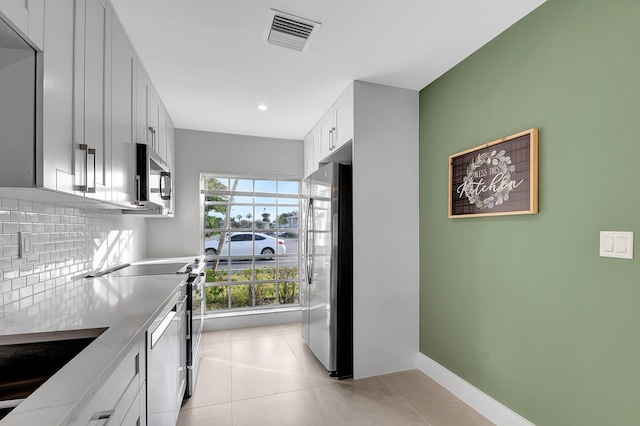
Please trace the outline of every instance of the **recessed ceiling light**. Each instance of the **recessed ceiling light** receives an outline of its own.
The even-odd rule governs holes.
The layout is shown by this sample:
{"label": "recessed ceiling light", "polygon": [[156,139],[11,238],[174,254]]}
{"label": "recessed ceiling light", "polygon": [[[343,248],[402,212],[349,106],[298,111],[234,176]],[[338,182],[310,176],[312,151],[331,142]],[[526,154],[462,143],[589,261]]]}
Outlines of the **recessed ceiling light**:
{"label": "recessed ceiling light", "polygon": [[259,110],[264,111],[268,110],[269,107],[265,104],[259,104],[258,107]]}

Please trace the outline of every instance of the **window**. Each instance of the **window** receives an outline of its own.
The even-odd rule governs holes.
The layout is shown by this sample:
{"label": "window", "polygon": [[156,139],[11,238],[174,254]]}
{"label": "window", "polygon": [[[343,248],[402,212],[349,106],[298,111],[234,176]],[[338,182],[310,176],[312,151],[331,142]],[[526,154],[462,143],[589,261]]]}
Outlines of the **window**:
{"label": "window", "polygon": [[208,311],[251,309],[299,304],[299,276],[300,262],[298,218],[300,206],[300,180],[235,177],[201,173],[201,191],[203,195],[203,231],[206,266],[206,306]]}

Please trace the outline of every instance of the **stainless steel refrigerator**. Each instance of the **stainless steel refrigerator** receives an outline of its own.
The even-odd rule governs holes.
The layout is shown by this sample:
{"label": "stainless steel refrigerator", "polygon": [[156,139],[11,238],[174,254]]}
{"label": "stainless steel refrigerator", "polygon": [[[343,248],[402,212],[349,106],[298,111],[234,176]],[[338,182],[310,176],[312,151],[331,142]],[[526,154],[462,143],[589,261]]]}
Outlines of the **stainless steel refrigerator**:
{"label": "stainless steel refrigerator", "polygon": [[327,370],[330,376],[340,378],[352,377],[353,371],[352,244],[352,181],[351,166],[334,163],[328,163],[303,181],[303,199],[306,205],[303,209],[303,255],[304,271],[300,295],[303,310],[302,319],[302,336],[310,349]]}

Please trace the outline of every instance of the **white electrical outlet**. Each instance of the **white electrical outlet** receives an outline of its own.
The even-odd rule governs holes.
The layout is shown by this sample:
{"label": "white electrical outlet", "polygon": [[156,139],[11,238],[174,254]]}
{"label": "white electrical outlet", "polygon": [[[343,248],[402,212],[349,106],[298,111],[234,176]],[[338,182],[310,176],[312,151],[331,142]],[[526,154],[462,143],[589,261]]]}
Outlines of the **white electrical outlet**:
{"label": "white electrical outlet", "polygon": [[33,253],[33,246],[32,237],[31,233],[27,232],[19,232],[19,258],[25,258]]}

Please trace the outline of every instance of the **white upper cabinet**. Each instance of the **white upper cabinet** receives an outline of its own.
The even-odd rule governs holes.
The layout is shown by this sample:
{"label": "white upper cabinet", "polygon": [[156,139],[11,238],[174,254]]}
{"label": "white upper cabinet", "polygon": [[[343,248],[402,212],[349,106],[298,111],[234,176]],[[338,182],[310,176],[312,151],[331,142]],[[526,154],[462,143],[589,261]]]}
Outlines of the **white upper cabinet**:
{"label": "white upper cabinet", "polygon": [[354,129],[354,103],[353,84],[351,84],[321,119],[317,125],[318,129],[318,135],[315,141],[317,148],[317,156],[314,160],[317,168],[317,162],[328,162],[331,156],[341,147],[353,139]]}
{"label": "white upper cabinet", "polygon": [[135,170],[134,115],[135,105],[134,100],[136,77],[135,67],[136,61],[134,50],[118,18],[114,16],[111,37],[111,138],[112,160],[111,180],[112,202],[122,206],[132,206],[135,201]]}
{"label": "white upper cabinet", "polygon": [[2,68],[0,77],[13,83],[0,85],[4,100],[15,98],[12,104],[4,101],[0,123],[18,123],[12,126],[4,125],[6,140],[0,148],[1,158],[14,159],[3,161],[0,176],[0,187],[42,188],[75,196],[68,201],[75,203],[77,195],[97,206],[133,208],[135,200],[135,142],[146,143],[169,165],[173,165],[173,125],[111,5],[110,0],[0,0],[0,16],[13,29],[17,29],[16,43],[32,34],[41,40],[42,52],[38,51],[38,43],[30,39],[23,49],[4,49],[4,56],[11,65]]}
{"label": "white upper cabinet", "polygon": [[[171,165],[169,159],[170,155],[168,146],[170,139],[168,135],[170,130],[167,123],[170,119],[145,70],[141,63],[138,63],[136,109],[137,113],[136,134],[136,142],[141,143],[145,143],[168,164]],[[171,124],[171,132],[173,127]]]}
{"label": "white upper cabinet", "polygon": [[45,0],[0,0],[0,12],[20,31],[29,38],[34,45],[42,50],[43,46],[44,16]]}
{"label": "white upper cabinet", "polygon": [[305,162],[304,167],[304,176],[307,177],[308,176],[318,169],[319,149],[319,127],[317,124],[309,133],[304,140],[304,158]]}
{"label": "white upper cabinet", "polygon": [[158,102],[152,85],[150,84],[147,91],[148,97],[147,99],[148,109],[147,123],[150,137],[148,141],[155,153],[159,154],[159,126],[160,119],[159,118],[160,111],[159,102]]}
{"label": "white upper cabinet", "polygon": [[43,121],[42,154],[38,160],[42,162],[42,173],[36,173],[36,186],[74,194],[74,130],[73,126],[74,112],[74,34],[75,0],[58,0],[47,2],[45,6],[44,37],[43,70],[44,77],[43,100]]}
{"label": "white upper cabinet", "polygon": [[75,147],[75,161],[74,174],[76,190],[85,193],[86,197],[104,201],[111,201],[110,187],[111,143],[105,131],[106,119],[106,110],[105,105],[107,101],[105,71],[110,68],[108,46],[110,42],[110,7],[106,0],[76,0],[75,53],[75,127],[74,131]]}
{"label": "white upper cabinet", "polygon": [[138,61],[136,68],[136,123],[135,127],[136,131],[135,136],[135,143],[151,144],[151,133],[148,127],[148,100],[150,88],[150,83],[142,64]]}
{"label": "white upper cabinet", "polygon": [[335,131],[335,112],[332,105],[332,108],[323,116],[318,124],[319,132],[319,149],[320,159],[323,159],[331,154],[334,145]]}
{"label": "white upper cabinet", "polygon": [[168,132],[168,115],[164,107],[160,102],[158,97],[159,105],[158,142],[158,148],[157,152],[164,161],[168,164],[167,148],[168,138],[167,136]]}
{"label": "white upper cabinet", "polygon": [[350,85],[340,97],[334,106],[335,116],[335,133],[334,137],[335,141],[333,150],[337,150],[342,146],[353,139],[354,127],[354,104],[353,85]]}

